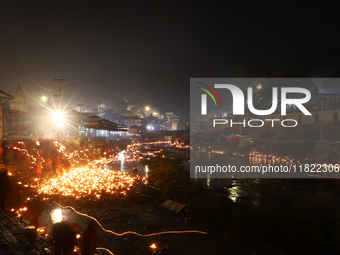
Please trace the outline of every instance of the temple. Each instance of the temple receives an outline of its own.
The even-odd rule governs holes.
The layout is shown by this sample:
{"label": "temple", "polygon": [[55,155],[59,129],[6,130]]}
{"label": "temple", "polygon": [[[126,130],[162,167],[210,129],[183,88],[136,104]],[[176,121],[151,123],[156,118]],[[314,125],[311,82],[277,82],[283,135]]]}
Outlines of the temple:
{"label": "temple", "polygon": [[28,107],[25,96],[24,97],[23,92],[21,88],[20,83],[18,83],[18,84],[14,98],[15,99],[10,102],[10,108],[11,110],[15,110],[23,112],[28,112]]}

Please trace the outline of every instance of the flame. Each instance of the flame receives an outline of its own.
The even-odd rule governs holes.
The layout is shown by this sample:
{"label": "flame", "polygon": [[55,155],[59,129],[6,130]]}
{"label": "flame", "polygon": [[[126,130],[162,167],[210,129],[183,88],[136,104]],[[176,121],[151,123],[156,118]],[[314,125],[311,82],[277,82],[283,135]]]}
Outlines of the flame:
{"label": "flame", "polygon": [[41,183],[37,190],[38,194],[53,195],[72,196],[77,199],[82,198],[90,198],[90,197],[98,199],[102,198],[106,194],[112,196],[112,195],[121,196],[121,195],[125,196],[127,191],[139,181],[141,177],[132,177],[125,173],[117,171],[94,169],[90,169],[86,167],[71,169],[69,173],[65,173],[60,175],[56,178],[49,179]]}
{"label": "flame", "polygon": [[43,234],[45,231],[45,229],[43,228],[37,228],[37,232],[40,234]]}

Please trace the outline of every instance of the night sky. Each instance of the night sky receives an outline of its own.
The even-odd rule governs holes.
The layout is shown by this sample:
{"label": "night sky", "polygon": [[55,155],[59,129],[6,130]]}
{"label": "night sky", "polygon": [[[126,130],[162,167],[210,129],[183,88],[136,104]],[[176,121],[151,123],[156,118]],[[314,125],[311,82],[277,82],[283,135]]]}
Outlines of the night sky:
{"label": "night sky", "polygon": [[294,56],[307,51],[315,60],[322,51],[339,48],[339,20],[336,8],[325,3],[286,3],[279,4],[272,2],[259,4],[254,2],[250,4],[246,2],[217,4],[199,1],[182,2],[178,1],[47,1],[24,1],[14,2],[1,3],[0,50],[0,89],[14,95],[18,81],[28,97],[36,98],[45,91],[26,77],[13,61],[36,82],[55,91],[58,83],[51,81],[56,78],[63,78],[67,80],[63,85],[78,84],[64,90],[64,96],[73,95],[71,107],[81,103],[93,110],[101,102],[118,103],[124,95],[133,103],[142,106],[148,104],[159,110],[166,110],[170,108],[178,114],[189,114],[189,85],[190,77],[242,77],[249,68],[257,63],[283,67],[291,64]]}

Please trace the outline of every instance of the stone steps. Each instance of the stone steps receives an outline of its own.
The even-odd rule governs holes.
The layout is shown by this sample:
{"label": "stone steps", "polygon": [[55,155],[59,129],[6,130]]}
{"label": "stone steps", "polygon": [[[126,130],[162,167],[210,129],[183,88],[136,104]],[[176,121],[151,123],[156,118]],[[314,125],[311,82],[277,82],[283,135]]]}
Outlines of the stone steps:
{"label": "stone steps", "polygon": [[9,215],[2,211],[0,211],[0,254],[30,255],[37,254],[48,254],[46,253],[42,253],[37,251],[31,244],[28,240],[28,237],[31,241],[35,241],[37,238],[35,231],[30,230],[16,219],[12,219]]}

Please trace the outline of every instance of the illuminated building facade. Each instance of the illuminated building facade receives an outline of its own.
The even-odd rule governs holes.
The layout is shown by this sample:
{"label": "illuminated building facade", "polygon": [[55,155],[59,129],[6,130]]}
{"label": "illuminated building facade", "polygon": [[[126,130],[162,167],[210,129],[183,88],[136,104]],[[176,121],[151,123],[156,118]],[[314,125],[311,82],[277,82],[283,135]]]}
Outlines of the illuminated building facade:
{"label": "illuminated building facade", "polygon": [[3,125],[4,121],[6,124],[6,118],[3,122],[3,105],[7,103],[9,100],[14,99],[14,97],[6,93],[1,90],[0,91],[0,141],[2,141],[3,137],[3,131],[4,127]]}
{"label": "illuminated building facade", "polygon": [[15,99],[10,102],[10,109],[23,112],[28,112],[28,104],[27,104],[25,96],[23,94],[22,87],[21,89],[20,82],[17,87],[16,92],[14,98]]}

